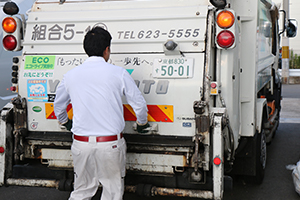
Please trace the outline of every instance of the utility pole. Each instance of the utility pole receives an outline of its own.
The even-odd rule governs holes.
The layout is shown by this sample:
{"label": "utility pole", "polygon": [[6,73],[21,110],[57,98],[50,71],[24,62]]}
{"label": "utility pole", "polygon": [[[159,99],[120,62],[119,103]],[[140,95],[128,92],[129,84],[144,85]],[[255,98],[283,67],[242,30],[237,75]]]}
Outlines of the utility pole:
{"label": "utility pole", "polygon": [[[282,39],[282,72],[283,82],[284,84],[288,84],[289,82],[289,39],[287,36],[286,32],[285,32]],[[289,19],[289,0],[283,0],[283,10],[285,10],[286,14],[286,19]],[[287,22],[288,21],[285,21],[285,25]]]}

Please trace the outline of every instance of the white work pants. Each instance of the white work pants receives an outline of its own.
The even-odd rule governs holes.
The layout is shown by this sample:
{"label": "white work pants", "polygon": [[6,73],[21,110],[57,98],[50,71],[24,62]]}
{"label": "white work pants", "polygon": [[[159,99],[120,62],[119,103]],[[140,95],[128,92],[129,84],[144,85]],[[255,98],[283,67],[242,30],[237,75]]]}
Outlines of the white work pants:
{"label": "white work pants", "polygon": [[71,149],[74,163],[74,190],[71,194],[69,200],[90,200],[96,193],[99,186],[99,181],[103,186],[101,200],[122,200],[124,191],[125,163],[126,165],[126,143],[124,138],[110,142],[96,142],[96,137],[91,136],[88,142],[82,142],[74,139]]}

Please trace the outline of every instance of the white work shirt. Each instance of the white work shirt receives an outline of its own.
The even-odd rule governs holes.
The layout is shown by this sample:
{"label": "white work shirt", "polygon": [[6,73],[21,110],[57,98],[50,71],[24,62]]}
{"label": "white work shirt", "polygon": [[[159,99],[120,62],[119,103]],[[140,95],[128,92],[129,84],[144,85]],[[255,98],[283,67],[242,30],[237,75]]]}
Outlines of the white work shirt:
{"label": "white work shirt", "polygon": [[63,123],[67,121],[68,119],[66,108],[69,103],[72,102],[73,112],[73,126],[71,130],[74,134],[84,136],[91,136],[112,135],[121,133],[123,131],[125,124],[123,113],[122,95],[125,95],[127,101],[131,106],[136,114],[138,122],[143,124],[147,122],[147,107],[146,102],[143,97],[132,78],[126,70],[120,67],[107,63],[103,57],[89,57],[82,65],[78,66],[66,73],[57,89],[56,96],[54,103],[54,108],[55,114],[59,122]]}

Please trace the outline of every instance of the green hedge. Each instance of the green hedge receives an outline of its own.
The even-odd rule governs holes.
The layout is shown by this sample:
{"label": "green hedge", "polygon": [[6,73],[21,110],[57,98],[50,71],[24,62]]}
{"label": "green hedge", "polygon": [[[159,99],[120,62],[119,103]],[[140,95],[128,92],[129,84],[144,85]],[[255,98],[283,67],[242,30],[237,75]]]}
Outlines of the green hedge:
{"label": "green hedge", "polygon": [[289,64],[289,69],[300,69],[300,56],[299,56],[296,54],[294,54],[293,50],[291,50]]}

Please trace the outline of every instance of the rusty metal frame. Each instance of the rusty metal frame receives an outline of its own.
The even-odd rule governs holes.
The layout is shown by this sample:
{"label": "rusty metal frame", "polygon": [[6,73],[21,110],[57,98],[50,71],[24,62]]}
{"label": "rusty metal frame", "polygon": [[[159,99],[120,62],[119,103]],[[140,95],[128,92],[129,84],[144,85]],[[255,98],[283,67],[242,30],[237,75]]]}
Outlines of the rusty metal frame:
{"label": "rusty metal frame", "polygon": [[[209,91],[210,86],[210,78],[211,58],[212,54],[211,49],[212,51],[214,37],[212,33],[214,32],[214,19],[215,15],[214,10],[210,10],[208,14],[207,21],[206,45],[206,49],[205,66],[203,77],[203,95],[201,100],[205,102],[206,106],[205,111],[205,113],[209,119],[210,112],[209,114],[210,89]],[[210,165],[210,146],[211,140],[209,132],[208,132],[203,136],[205,137],[203,141],[203,143],[205,148],[204,153],[205,162],[203,165],[203,169],[207,171],[209,171]]]}
{"label": "rusty metal frame", "polygon": [[[166,188],[153,186],[150,190],[151,196],[167,196],[186,197],[196,198],[209,199],[213,199],[213,194],[211,191],[199,190],[180,189],[174,188]],[[138,186],[132,186],[126,185],[125,187],[125,191],[127,192],[136,193],[137,187]]]}
{"label": "rusty metal frame", "polygon": [[58,189],[59,185],[59,181],[58,180],[54,180],[36,179],[18,179],[10,178],[6,180],[7,185],[23,186],[38,187],[48,187],[53,188],[51,187]]}
{"label": "rusty metal frame", "polygon": [[8,159],[12,160],[12,158],[7,158],[7,156],[9,156],[8,150],[6,145],[7,143],[7,139],[8,135],[7,134],[8,130],[7,121],[8,117],[11,113],[13,109],[13,105],[11,103],[7,103],[3,108],[1,112],[0,125],[0,147],[3,147],[4,149],[4,153],[1,153],[0,156],[0,186],[4,184],[7,171],[7,163]]}
{"label": "rusty metal frame", "polygon": [[219,109],[214,109],[214,114],[213,123],[214,127],[213,132],[213,159],[217,157],[221,159],[221,164],[217,165],[213,163],[213,189],[214,199],[219,200],[223,199],[224,183],[224,141],[222,131],[222,122],[224,115],[225,117],[226,109],[224,108],[217,108]]}
{"label": "rusty metal frame", "polygon": [[[171,196],[184,197],[199,198],[210,199],[214,199],[213,193],[211,191],[201,190],[178,189],[174,188],[166,188],[153,186],[150,190],[150,195],[153,196]],[[7,179],[7,184],[10,185],[22,186],[41,187],[58,188],[59,186],[59,181],[57,180],[34,179],[16,179],[11,178]],[[138,186],[134,186],[126,185],[125,187],[125,191],[127,192],[136,193],[137,187]]]}

